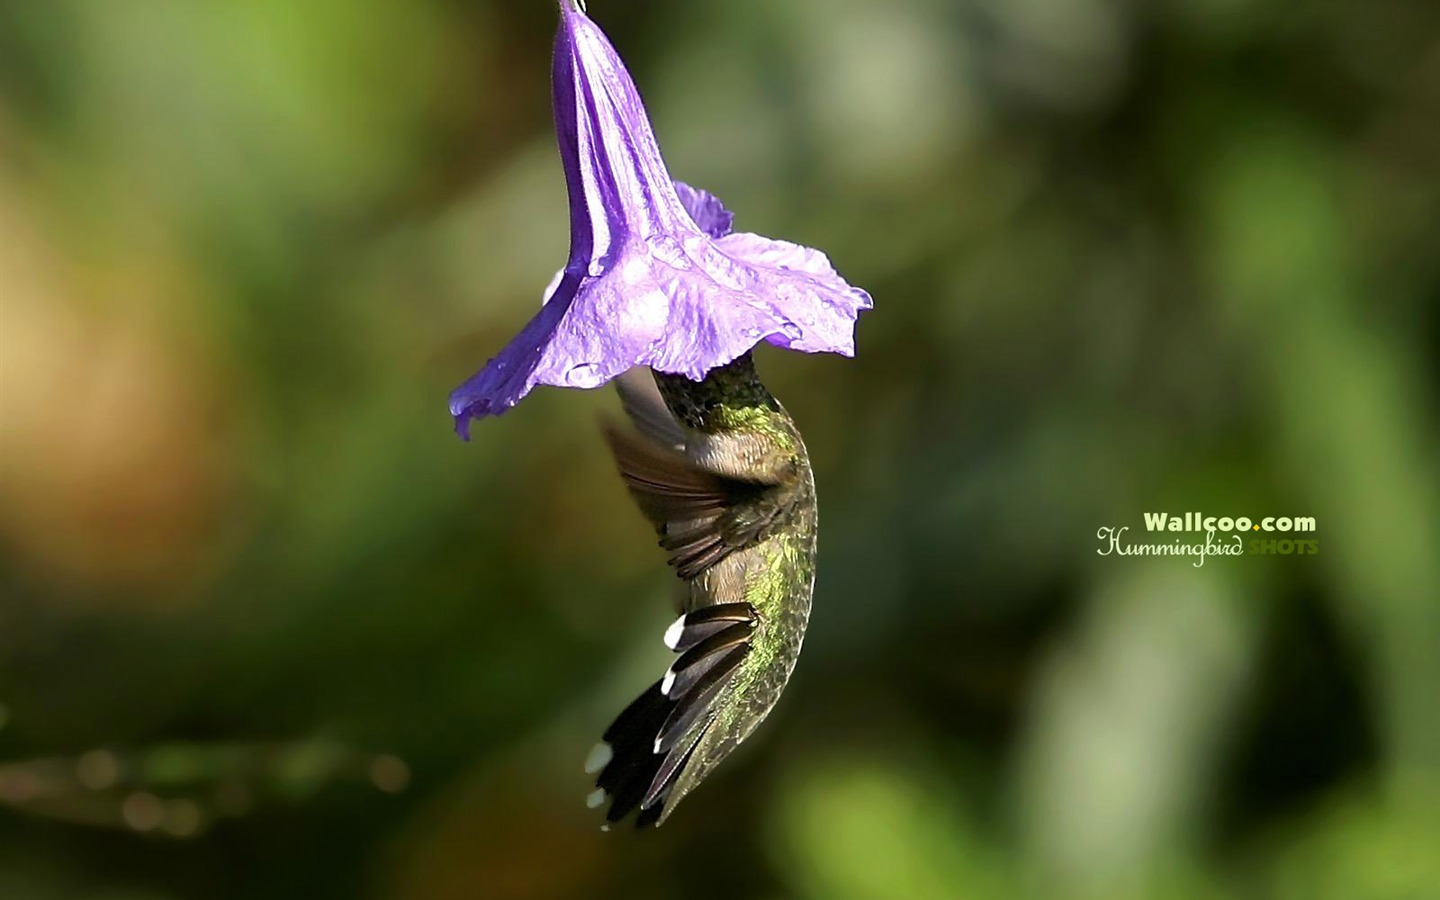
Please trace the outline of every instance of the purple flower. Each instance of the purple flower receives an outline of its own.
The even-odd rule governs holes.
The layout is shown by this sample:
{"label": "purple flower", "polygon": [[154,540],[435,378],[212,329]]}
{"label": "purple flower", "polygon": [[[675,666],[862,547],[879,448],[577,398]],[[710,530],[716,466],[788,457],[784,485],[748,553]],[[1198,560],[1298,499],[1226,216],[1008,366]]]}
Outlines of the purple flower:
{"label": "purple flower", "polygon": [[635,85],[605,34],[570,0],[560,0],[561,20],[553,60],[553,101],[559,147],[567,183],[571,217],[571,248],[568,262],[552,284],[542,309],[501,352],[450,396],[450,407],[459,435],[467,438],[469,420],[502,413],[540,384],[594,389],[637,364],[699,380],[712,369],[734,360],[762,340],[787,349],[854,355],[854,319],[872,304],[867,293],[844,282],[821,251],[745,233],[730,233],[732,215],[714,196],[670,179]]}

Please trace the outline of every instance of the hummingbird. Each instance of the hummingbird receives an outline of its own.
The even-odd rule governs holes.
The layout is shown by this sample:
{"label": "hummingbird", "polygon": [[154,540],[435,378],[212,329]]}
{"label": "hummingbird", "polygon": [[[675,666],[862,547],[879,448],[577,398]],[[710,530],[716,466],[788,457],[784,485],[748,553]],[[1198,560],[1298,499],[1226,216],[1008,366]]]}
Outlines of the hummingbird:
{"label": "hummingbird", "polygon": [[618,715],[586,760],[586,772],[598,775],[587,803],[593,808],[609,803],[606,828],[638,810],[636,827],[662,824],[682,799],[705,779],[767,717],[788,682],[800,652],[811,609],[817,544],[816,497],[811,467],[803,441],[791,416],[759,381],[749,352],[695,381],[683,376],[636,369],[616,380],[623,408],[634,429],[607,423],[603,430],[622,478],[644,516],[654,525],[672,568],[684,584],[678,617],[664,634],[664,644],[678,656],[664,674]]}

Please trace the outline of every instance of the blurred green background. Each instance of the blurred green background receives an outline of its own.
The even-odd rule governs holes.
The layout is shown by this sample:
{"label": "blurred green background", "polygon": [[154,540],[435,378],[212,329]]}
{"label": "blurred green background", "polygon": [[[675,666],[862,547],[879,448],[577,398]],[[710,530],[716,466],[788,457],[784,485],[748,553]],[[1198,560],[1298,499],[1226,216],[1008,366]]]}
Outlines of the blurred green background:
{"label": "blurred green background", "polygon": [[[1058,0],[590,0],[643,89],[673,173],[724,197],[740,228],[818,246],[874,298],[854,360],[760,351],[758,365],[808,436],[821,495],[821,556],[813,625],[792,686],[767,725],[659,831],[600,833],[580,761],[616,711],[662,671],[674,580],[614,474],[594,423],[613,395],[544,389],[464,443],[453,437],[445,397],[528,319],[567,248],[566,207],[547,103],[552,4],[445,0],[3,0],[0,30],[0,899],[23,900],[606,898],[1412,898],[1440,896],[1440,443],[1440,6],[1430,1]],[[1131,526],[1150,511],[1316,516],[1318,554],[1192,560],[1099,557],[1098,527]]]}

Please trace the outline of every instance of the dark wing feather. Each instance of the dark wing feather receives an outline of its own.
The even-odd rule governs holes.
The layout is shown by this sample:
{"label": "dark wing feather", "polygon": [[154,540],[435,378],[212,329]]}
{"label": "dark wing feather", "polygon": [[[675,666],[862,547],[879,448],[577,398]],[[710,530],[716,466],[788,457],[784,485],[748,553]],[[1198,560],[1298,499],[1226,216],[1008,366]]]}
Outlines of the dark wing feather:
{"label": "dark wing feather", "polygon": [[606,423],[604,433],[622,477],[641,510],[662,535],[661,546],[672,553],[669,561],[682,579],[694,579],[734,551],[746,546],[761,536],[783,508],[783,503],[759,504],[753,502],[767,491],[780,490],[776,485],[738,480],[710,472],[695,465],[683,454],[627,430]]}
{"label": "dark wing feather", "polygon": [[693,466],[680,452],[668,449],[611,423],[604,423],[603,431],[624,481],[644,513],[658,528],[676,520],[693,520],[715,515],[733,502],[726,479]]}
{"label": "dark wing feather", "polygon": [[660,547],[673,552],[668,561],[682,579],[692,580],[722,559],[736,547],[729,546],[724,535],[718,526],[718,516],[692,522],[686,530],[678,534],[667,534],[660,542]]}

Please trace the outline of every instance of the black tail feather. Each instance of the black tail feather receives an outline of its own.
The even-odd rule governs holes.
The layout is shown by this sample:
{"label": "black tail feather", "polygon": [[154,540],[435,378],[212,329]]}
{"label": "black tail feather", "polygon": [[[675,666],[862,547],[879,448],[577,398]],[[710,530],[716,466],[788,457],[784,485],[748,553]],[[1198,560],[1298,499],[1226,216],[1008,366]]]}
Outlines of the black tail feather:
{"label": "black tail feather", "polygon": [[665,804],[705,729],[698,727],[714,714],[713,701],[739,667],[758,622],[750,604],[734,603],[699,609],[681,616],[667,632],[666,645],[685,648],[661,680],[653,683],[617,716],[587,760],[586,772],[599,772],[588,804],[594,807],[609,803],[605,819],[616,824],[638,809],[637,825],[643,827],[663,819]]}
{"label": "black tail feather", "polygon": [[703,639],[680,656],[671,666],[662,682],[662,689],[669,698],[678,701],[696,685],[698,681],[726,656],[729,652],[750,640],[754,627],[754,619],[746,622],[738,622]]}
{"label": "black tail feather", "polygon": [[[640,806],[665,758],[654,752],[654,739],[676,704],[661,692],[661,684],[658,680],[621,712],[604,734],[603,739],[610,751],[609,761],[599,773],[595,785],[603,791],[611,803],[605,817],[611,823],[619,822]],[[658,818],[663,802],[644,811],[637,825],[646,825]]]}

